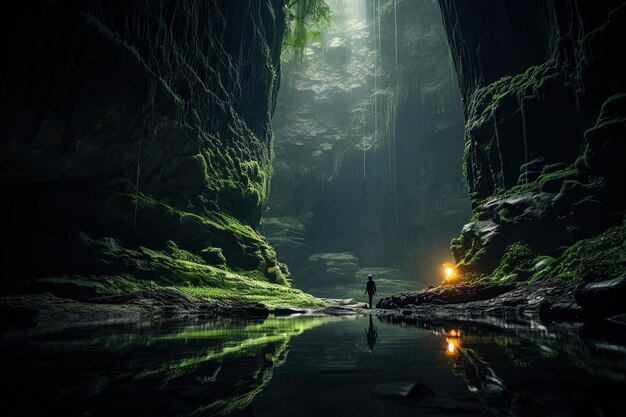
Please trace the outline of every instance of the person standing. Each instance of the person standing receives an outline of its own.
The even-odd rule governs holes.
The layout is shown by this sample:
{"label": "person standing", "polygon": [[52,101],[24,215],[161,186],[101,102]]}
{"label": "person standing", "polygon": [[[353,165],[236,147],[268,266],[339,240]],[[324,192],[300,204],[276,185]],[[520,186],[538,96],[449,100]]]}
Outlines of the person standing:
{"label": "person standing", "polygon": [[377,293],[375,282],[373,281],[373,277],[370,275],[368,275],[368,280],[365,291],[364,295],[364,297],[367,293],[369,297],[369,307],[371,310],[372,306],[372,300],[373,296]]}

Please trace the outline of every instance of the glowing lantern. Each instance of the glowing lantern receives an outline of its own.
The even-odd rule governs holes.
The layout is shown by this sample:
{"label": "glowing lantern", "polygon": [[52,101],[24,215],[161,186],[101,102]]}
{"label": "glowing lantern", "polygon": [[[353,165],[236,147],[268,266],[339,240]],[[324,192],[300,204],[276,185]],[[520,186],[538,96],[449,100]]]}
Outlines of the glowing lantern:
{"label": "glowing lantern", "polygon": [[454,277],[454,271],[455,273],[454,265],[449,263],[444,263],[442,266],[445,277],[444,278],[444,282],[451,281]]}

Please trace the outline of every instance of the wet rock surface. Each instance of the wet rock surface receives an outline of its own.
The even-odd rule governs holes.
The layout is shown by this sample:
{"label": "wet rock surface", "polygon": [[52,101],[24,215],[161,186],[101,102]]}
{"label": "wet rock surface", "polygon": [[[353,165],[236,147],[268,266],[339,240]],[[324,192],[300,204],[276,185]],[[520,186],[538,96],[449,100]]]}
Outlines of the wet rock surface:
{"label": "wet rock surface", "polygon": [[382,298],[375,306],[380,309],[389,310],[396,315],[416,319],[428,319],[460,316],[471,317],[486,317],[490,316],[503,317],[538,317],[549,320],[583,321],[612,316],[626,312],[623,289],[624,281],[623,276],[612,280],[581,285],[569,284],[557,281],[534,283],[489,284],[460,284],[443,286],[417,292],[400,293],[390,297]]}
{"label": "wet rock surface", "polygon": [[131,271],[120,262],[118,246],[132,250],[121,255],[129,259],[164,250],[174,259],[218,266],[226,272],[235,268],[269,275],[268,267],[286,277],[286,269],[277,263],[275,251],[254,230],[265,207],[271,173],[272,145],[271,115],[277,93],[285,18],[283,1],[193,2],[142,1],[130,3],[101,0],[88,4],[68,1],[45,1],[8,8],[0,19],[7,32],[1,53],[6,65],[0,90],[7,99],[2,102],[0,181],[3,187],[4,215],[11,219],[3,230],[0,269],[7,278],[0,281],[0,294],[25,292],[21,284],[32,279],[79,274],[86,281],[113,277],[121,286],[129,279],[117,277],[119,269],[139,280],[158,280],[175,273],[173,264],[156,266],[148,259],[141,260],[143,271]]}
{"label": "wet rock surface", "polygon": [[192,297],[174,289],[162,288],[115,296],[99,297],[86,302],[67,298],[60,298],[48,293],[39,294],[0,296],[0,327],[27,326],[44,323],[70,323],[108,321],[137,321],[141,319],[176,317],[198,317],[211,318],[223,316],[259,318],[266,317],[270,312],[263,304],[230,300],[204,300]]}
{"label": "wet rock surface", "polygon": [[[439,0],[464,100],[465,118],[465,172],[474,215],[451,245],[458,272],[470,281],[487,276],[494,280],[538,281],[548,279],[564,279],[581,282],[611,278],[624,272],[623,230],[615,240],[610,237],[616,229],[624,228],[626,208],[623,185],[626,150],[623,139],[626,129],[626,101],[623,64],[612,51],[624,36],[626,4],[601,1],[590,7],[578,8],[566,2],[532,0],[523,4],[482,2],[485,8],[470,6],[461,0]],[[555,307],[555,313],[568,308],[566,303]],[[531,35],[529,27],[537,28]],[[492,36],[493,32],[507,36]]]}

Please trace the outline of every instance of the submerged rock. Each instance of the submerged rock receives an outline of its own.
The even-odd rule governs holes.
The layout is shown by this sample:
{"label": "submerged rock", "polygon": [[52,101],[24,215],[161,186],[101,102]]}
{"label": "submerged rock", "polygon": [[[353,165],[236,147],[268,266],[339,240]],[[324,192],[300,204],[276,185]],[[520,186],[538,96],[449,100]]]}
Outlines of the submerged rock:
{"label": "submerged rock", "polygon": [[435,394],[434,390],[427,386],[418,382],[406,381],[399,381],[391,383],[380,384],[375,387],[373,391],[375,395],[382,398],[399,399],[418,399],[427,396],[431,396]]}

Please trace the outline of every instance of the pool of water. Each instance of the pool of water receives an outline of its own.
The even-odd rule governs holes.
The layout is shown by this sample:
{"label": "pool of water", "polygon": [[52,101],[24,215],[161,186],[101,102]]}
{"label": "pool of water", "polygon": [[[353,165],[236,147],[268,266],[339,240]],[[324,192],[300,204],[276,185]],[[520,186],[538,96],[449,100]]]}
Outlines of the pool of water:
{"label": "pool of water", "polygon": [[211,416],[412,416],[427,415],[460,416],[625,416],[626,350],[623,331],[610,328],[572,325],[546,326],[539,323],[518,323],[493,320],[482,322],[397,323],[394,319],[374,315],[354,317],[291,317],[260,320],[178,321],[25,329],[0,333],[0,416]]}

